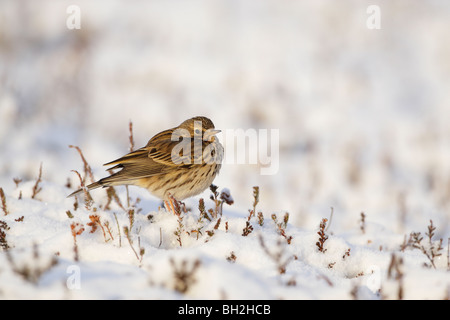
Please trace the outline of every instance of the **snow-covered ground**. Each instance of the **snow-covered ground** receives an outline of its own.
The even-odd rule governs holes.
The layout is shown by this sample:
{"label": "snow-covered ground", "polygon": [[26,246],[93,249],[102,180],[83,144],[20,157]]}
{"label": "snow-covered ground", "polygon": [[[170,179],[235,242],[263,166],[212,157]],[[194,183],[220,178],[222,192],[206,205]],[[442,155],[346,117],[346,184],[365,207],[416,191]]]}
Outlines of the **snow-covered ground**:
{"label": "snow-covered ground", "polygon": [[[81,29],[67,29],[69,1],[1,1],[0,7],[0,183],[4,196],[0,204],[0,298],[113,299],[138,298],[161,299],[352,299],[441,299],[450,297],[449,249],[450,225],[450,100],[450,4],[446,0],[421,2],[401,1],[222,1],[145,1],[132,5],[119,1],[79,1]],[[65,197],[80,185],[74,169],[83,175],[83,164],[76,150],[67,146],[80,146],[97,179],[106,176],[102,164],[125,154],[129,150],[128,122],[132,120],[136,147],[143,146],[152,135],[196,115],[207,115],[222,131],[272,129],[279,131],[279,170],[274,175],[261,175],[261,165],[225,163],[215,185],[229,189],[235,204],[223,206],[223,214],[209,220],[199,214],[199,198],[205,198],[206,210],[216,208],[210,190],[185,202],[189,210],[179,217],[160,208],[161,202],[140,188],[129,187],[130,206],[125,188],[115,188],[124,209],[113,200],[106,209],[108,198],[104,189],[91,192],[95,202],[87,209],[80,197],[77,209],[72,198]],[[369,30],[366,25],[369,4],[381,7],[381,30]],[[247,220],[253,205],[253,186],[261,187],[256,215]],[[323,218],[328,218],[322,252],[318,233]],[[91,217],[98,217],[101,225],[94,232]],[[127,213],[134,203],[135,215],[132,224]],[[42,179],[35,188],[41,163]],[[428,235],[431,219],[434,230],[431,239]],[[257,145],[249,145],[248,153],[259,149]],[[286,225],[283,220],[287,211],[290,215]]]}

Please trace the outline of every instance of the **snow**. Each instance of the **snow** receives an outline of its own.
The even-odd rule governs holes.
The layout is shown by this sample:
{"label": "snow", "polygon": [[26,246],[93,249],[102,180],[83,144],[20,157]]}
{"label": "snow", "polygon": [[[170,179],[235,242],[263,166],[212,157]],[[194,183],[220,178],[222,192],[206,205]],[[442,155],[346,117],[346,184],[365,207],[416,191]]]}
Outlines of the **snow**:
{"label": "snow", "polygon": [[[450,234],[450,182],[449,75],[450,69],[449,24],[450,6],[447,1],[412,3],[406,1],[380,2],[381,30],[366,29],[367,6],[373,4],[359,1],[192,1],[146,1],[130,7],[123,1],[77,1],[81,11],[81,30],[66,29],[68,1],[6,1],[0,3],[0,181],[8,216],[0,205],[0,226],[9,248],[0,250],[0,299],[396,299],[400,297],[407,299],[442,299],[450,296],[448,241]],[[128,152],[128,122],[133,121],[135,147],[143,146],[153,134],[174,126],[194,115],[207,115],[224,134],[238,130],[279,130],[279,170],[273,175],[260,174],[266,163],[252,164],[225,163],[214,183],[231,196],[233,205],[224,204],[221,217],[200,218],[199,199],[204,197],[206,209],[215,208],[209,190],[185,202],[189,211],[179,217],[163,209],[160,201],[141,188],[129,187],[130,206],[135,205],[134,223],[129,231],[130,245],[123,227],[130,227],[126,188],[115,188],[125,210],[112,201],[108,210],[106,190],[93,190],[94,206],[86,209],[81,198],[75,210],[73,198],[66,198],[80,183],[73,169],[83,174],[83,165],[73,145],[80,146],[97,180],[107,174],[101,165]],[[420,232],[425,251],[442,246],[432,263],[419,248],[404,244],[412,232]],[[328,219],[324,253],[317,248],[319,225],[323,218]],[[111,228],[104,236],[101,227],[91,234],[91,215],[96,215]],[[261,188],[255,216],[248,219],[253,204],[253,185]],[[79,256],[76,260],[71,225],[78,225],[76,241]],[[38,193],[32,197],[41,164],[43,170]],[[431,219],[435,228],[431,243],[426,235]],[[247,236],[242,235],[248,221],[252,228]],[[282,224],[286,211],[290,215],[286,225]],[[252,144],[248,152],[262,151]],[[276,214],[278,226],[271,217]]]}

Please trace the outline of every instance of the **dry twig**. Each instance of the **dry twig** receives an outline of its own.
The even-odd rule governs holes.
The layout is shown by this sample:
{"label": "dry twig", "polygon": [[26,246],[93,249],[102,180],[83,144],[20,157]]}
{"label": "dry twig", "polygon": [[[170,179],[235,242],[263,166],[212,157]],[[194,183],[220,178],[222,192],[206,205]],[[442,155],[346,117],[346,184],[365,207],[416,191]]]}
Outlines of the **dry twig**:
{"label": "dry twig", "polygon": [[39,174],[35,184],[33,187],[32,191],[32,195],[31,197],[33,200],[36,196],[42,189],[43,188],[39,187],[39,184],[42,180],[42,164],[41,162],[39,170]]}
{"label": "dry twig", "polygon": [[3,189],[0,186],[0,196],[2,205],[2,209],[3,211],[5,216],[9,214],[9,212],[7,208],[6,199]]}
{"label": "dry twig", "polygon": [[78,152],[81,158],[84,165],[84,179],[82,179],[84,185],[86,183],[86,179],[89,174],[90,181],[92,182],[96,181],[95,180],[90,166],[86,160],[81,150],[78,146],[69,145],[69,148],[75,148]]}
{"label": "dry twig", "polygon": [[178,266],[171,257],[170,262],[173,269],[174,281],[175,279],[174,287],[173,289],[183,294],[187,292],[190,288],[196,281],[195,274],[201,265],[201,261],[198,259],[194,260],[189,270],[188,268],[188,264],[187,260],[183,260]]}
{"label": "dry twig", "polygon": [[328,238],[329,237],[325,234],[326,224],[328,220],[325,218],[323,218],[321,222],[319,227],[319,231],[316,233],[319,235],[319,239],[317,243],[316,241],[316,246],[317,246],[319,251],[323,253],[325,253],[327,249],[324,248],[324,245]]}

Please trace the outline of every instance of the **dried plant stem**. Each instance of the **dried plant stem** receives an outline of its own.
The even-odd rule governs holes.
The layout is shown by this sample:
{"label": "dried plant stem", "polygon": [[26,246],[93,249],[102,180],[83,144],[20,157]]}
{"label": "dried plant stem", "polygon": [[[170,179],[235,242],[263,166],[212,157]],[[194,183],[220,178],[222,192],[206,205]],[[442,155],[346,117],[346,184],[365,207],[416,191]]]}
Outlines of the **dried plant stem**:
{"label": "dried plant stem", "polygon": [[291,244],[293,237],[286,234],[286,228],[288,223],[289,217],[289,213],[286,212],[282,222],[278,222],[278,220],[276,214],[272,214],[272,219],[276,225],[278,234],[279,234],[285,238],[288,244]]}
{"label": "dried plant stem", "polygon": [[81,150],[78,146],[69,145],[69,148],[75,148],[78,152],[81,158],[84,165],[84,170],[85,178],[83,179],[83,183],[85,183],[88,175],[92,183],[93,182],[95,181],[91,168],[85,158]]}
{"label": "dried plant stem", "polygon": [[325,218],[323,218],[321,222],[319,227],[319,231],[316,233],[319,235],[319,239],[317,243],[316,241],[316,245],[318,248],[319,252],[325,253],[327,249],[324,249],[324,244],[328,238],[328,237],[325,233],[326,225],[328,220]]}
{"label": "dried plant stem", "polygon": [[365,216],[364,212],[362,212],[360,213],[361,217],[360,224],[360,229],[363,234],[365,234],[365,220],[366,214]]}
{"label": "dried plant stem", "polygon": [[[107,242],[114,239],[112,235],[111,231],[109,227],[109,223],[107,221],[103,224],[102,224],[99,216],[95,214],[89,216],[91,222],[87,223],[87,225],[91,227],[91,229],[90,233],[94,233],[96,231],[98,226],[101,228],[105,242]],[[105,228],[109,235],[108,239],[106,235]]]}
{"label": "dried plant stem", "polygon": [[127,210],[127,214],[129,219],[129,229],[132,230],[134,224],[135,216],[135,212],[134,208],[129,208],[131,209]]}
{"label": "dried plant stem", "polygon": [[130,200],[131,200],[130,198],[128,185],[125,186],[126,191],[127,205],[127,207],[130,207]]}
{"label": "dried plant stem", "polygon": [[42,180],[42,162],[40,165],[38,177],[34,186],[33,185],[32,194],[31,198],[34,199],[35,197],[42,189],[43,188],[39,187],[39,184]]}
{"label": "dried plant stem", "polygon": [[179,244],[180,247],[182,247],[182,243],[181,236],[183,234],[184,228],[183,221],[183,217],[180,213],[180,215],[178,215],[178,220],[177,218],[178,225],[177,229],[174,232],[175,237],[176,235],[176,239]]}
{"label": "dried plant stem", "polygon": [[285,256],[285,248],[282,244],[281,240],[280,238],[277,242],[277,250],[272,252],[267,246],[265,243],[263,236],[259,233],[259,241],[260,245],[263,250],[274,262],[277,266],[277,271],[278,269],[279,274],[285,274],[286,272],[286,268],[289,262],[291,261],[292,257],[288,257],[284,259],[283,260],[283,256]]}
{"label": "dried plant stem", "polygon": [[121,234],[120,227],[117,217],[116,213],[114,211],[113,215],[114,213],[115,220],[117,225],[119,237],[119,247],[121,247]]}
{"label": "dried plant stem", "polygon": [[200,213],[199,215],[199,219],[200,221],[204,218],[208,220],[209,221],[211,221],[211,219],[207,213],[205,207],[204,199],[202,198],[199,199],[199,204],[198,208]]}
{"label": "dried plant stem", "polygon": [[442,244],[444,239],[440,239],[437,248],[432,239],[434,235],[435,228],[431,219],[430,221],[430,225],[428,226],[428,230],[425,234],[428,238],[428,249],[422,243],[423,238],[420,232],[411,232],[408,242],[400,247],[403,249],[409,246],[418,249],[427,257],[430,262],[432,267],[436,269],[435,262],[434,264],[434,259],[442,255],[441,251],[443,250]]}
{"label": "dried plant stem", "polygon": [[87,188],[84,187],[84,183],[82,178],[78,171],[74,170],[70,170],[75,173],[76,173],[80,180],[80,185],[85,195],[85,208],[89,211],[91,210],[93,202],[94,202]]}
{"label": "dried plant stem", "polygon": [[2,209],[3,211],[5,216],[9,214],[9,212],[7,208],[6,199],[3,189],[0,186],[0,196],[2,205]]}
{"label": "dried plant stem", "polygon": [[58,264],[57,256],[52,256],[44,265],[40,256],[37,244],[33,244],[32,253],[32,263],[26,262],[22,263],[19,265],[12,254],[7,250],[6,255],[7,260],[10,265],[12,271],[20,276],[25,280],[33,284],[37,284],[42,275],[53,267]]}
{"label": "dried plant stem", "polygon": [[253,231],[253,227],[250,222],[251,217],[252,215],[251,211],[249,211],[250,213],[247,219],[246,224],[243,230],[242,235],[243,236],[247,236]]}
{"label": "dried plant stem", "polygon": [[72,234],[74,241],[74,260],[78,262],[79,260],[79,253],[77,241],[77,236],[82,234],[85,230],[83,226],[84,225],[74,222],[70,225]]}
{"label": "dried plant stem", "polygon": [[[116,192],[114,187],[111,186],[106,189],[108,200],[106,206],[105,204],[105,208],[109,208],[109,205],[113,199],[122,210],[127,211],[125,207],[122,204]],[[109,171],[111,175],[114,172],[110,171]],[[129,208],[129,205],[128,206]]]}
{"label": "dried plant stem", "polygon": [[[246,223],[246,225],[243,230],[242,236],[247,236],[253,231],[253,227],[250,222],[251,218],[256,215],[256,207],[259,202],[259,187],[254,185],[253,190],[253,209],[249,209],[249,214]],[[259,218],[259,222],[261,226],[263,222],[262,214],[261,212],[260,216],[258,212]]]}
{"label": "dried plant stem", "polygon": [[212,196],[211,194],[210,199],[214,201],[215,207],[214,205],[214,210],[210,209],[211,216],[216,219],[219,215],[219,213],[222,214],[221,209],[221,202],[219,199],[219,192],[217,191],[218,187],[216,185],[212,184],[210,186],[210,191],[212,192]]}
{"label": "dried plant stem", "polygon": [[133,124],[131,120],[129,122],[129,144],[130,142],[129,152],[133,152],[134,151],[134,147],[135,143],[134,144],[133,129]]}
{"label": "dried plant stem", "polygon": [[401,257],[399,258],[393,253],[391,257],[391,261],[390,264],[388,268],[388,279],[393,279],[398,281],[398,285],[397,298],[401,301],[404,297],[403,282],[403,277],[404,275],[402,269],[403,264],[403,260]]}
{"label": "dried plant stem", "polygon": [[196,281],[194,276],[198,269],[201,265],[201,261],[198,259],[194,260],[190,269],[188,269],[188,262],[184,259],[178,267],[173,258],[171,258],[170,261],[173,271],[175,281],[173,289],[181,293],[186,293],[189,289]]}
{"label": "dried plant stem", "polygon": [[10,248],[10,247],[8,244],[6,237],[6,230],[7,232],[10,228],[6,222],[0,220],[0,248],[4,250],[6,250]]}
{"label": "dried plant stem", "polygon": [[135,255],[137,259],[141,261],[138,254],[134,248],[133,246],[133,242],[131,238],[129,228],[126,226],[123,227],[124,233],[129,243],[131,248]]}
{"label": "dried plant stem", "polygon": [[256,207],[259,202],[259,194],[260,194],[259,190],[259,186],[254,186],[253,189],[253,199],[254,197],[253,205],[253,209],[250,214],[250,217],[256,215]]}

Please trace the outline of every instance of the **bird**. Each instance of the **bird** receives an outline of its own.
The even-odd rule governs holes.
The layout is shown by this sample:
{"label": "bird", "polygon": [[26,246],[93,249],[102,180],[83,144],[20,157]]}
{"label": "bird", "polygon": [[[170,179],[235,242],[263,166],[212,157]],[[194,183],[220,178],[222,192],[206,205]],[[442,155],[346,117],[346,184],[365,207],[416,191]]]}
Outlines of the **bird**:
{"label": "bird", "polygon": [[211,185],[221,168],[223,158],[224,148],[216,136],[222,130],[217,130],[209,118],[202,116],[197,116],[182,122],[179,126],[165,130],[153,136],[145,146],[129,153],[115,160],[104,164],[104,166],[110,166],[109,170],[121,169],[119,171],[79,189],[69,195],[71,197],[92,189],[124,185],[133,185],[145,188],[153,195],[164,201],[166,209],[175,213],[173,200],[178,202],[199,194]]}

